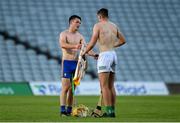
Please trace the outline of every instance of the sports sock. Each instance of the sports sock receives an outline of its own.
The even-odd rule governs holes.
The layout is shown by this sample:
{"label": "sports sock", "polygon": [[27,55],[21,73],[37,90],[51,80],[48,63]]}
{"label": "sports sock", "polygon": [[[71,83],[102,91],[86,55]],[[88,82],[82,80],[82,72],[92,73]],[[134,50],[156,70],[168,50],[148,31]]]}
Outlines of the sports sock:
{"label": "sports sock", "polygon": [[68,106],[67,108],[67,112],[69,115],[72,111],[72,106]]}
{"label": "sports sock", "polygon": [[66,112],[66,108],[63,104],[60,108],[60,112]]}
{"label": "sports sock", "polygon": [[115,106],[111,106],[112,108],[112,112],[115,113]]}
{"label": "sports sock", "polygon": [[106,112],[108,115],[113,113],[112,106],[106,106]]}
{"label": "sports sock", "polygon": [[101,106],[97,106],[96,109],[101,110]]}

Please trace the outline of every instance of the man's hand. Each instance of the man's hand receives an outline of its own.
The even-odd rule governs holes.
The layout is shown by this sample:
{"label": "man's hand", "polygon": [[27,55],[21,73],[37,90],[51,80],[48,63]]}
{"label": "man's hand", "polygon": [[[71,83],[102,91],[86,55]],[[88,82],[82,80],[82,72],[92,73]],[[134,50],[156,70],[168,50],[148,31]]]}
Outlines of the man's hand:
{"label": "man's hand", "polygon": [[75,47],[71,50],[74,51],[78,51],[80,48],[81,50],[82,44],[78,44],[73,46]]}
{"label": "man's hand", "polygon": [[83,44],[77,44],[76,46],[75,44],[75,49],[81,49],[82,45]]}
{"label": "man's hand", "polygon": [[94,54],[93,58],[94,56],[94,60],[95,58],[97,60],[99,56],[99,54]]}

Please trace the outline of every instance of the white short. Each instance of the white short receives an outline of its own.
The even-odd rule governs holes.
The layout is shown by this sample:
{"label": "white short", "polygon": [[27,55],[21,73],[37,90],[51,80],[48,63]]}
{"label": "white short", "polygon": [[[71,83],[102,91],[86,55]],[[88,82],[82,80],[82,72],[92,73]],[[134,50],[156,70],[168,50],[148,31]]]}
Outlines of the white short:
{"label": "white short", "polygon": [[107,72],[111,72],[115,73],[115,69],[117,62],[117,56],[115,51],[106,51],[101,53],[100,52],[97,64],[98,73]]}

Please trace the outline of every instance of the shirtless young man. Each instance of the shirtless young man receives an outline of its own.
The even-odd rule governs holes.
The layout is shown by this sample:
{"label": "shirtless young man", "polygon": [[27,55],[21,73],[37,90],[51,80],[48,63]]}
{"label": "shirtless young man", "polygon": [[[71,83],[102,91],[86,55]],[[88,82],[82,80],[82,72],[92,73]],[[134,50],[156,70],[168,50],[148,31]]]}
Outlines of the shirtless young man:
{"label": "shirtless young man", "polygon": [[[84,37],[78,32],[81,22],[81,17],[80,17],[76,15],[72,15],[69,19],[69,28],[66,30],[62,32],[61,32],[59,40],[60,46],[62,50],[62,88],[60,98],[60,110],[61,116],[68,116],[71,114],[72,110],[73,97],[71,84],[72,84],[71,82],[76,69],[78,58],[78,51],[81,47],[83,43],[85,43]],[[92,51],[89,53],[87,53],[91,56],[92,56],[96,57],[97,55]],[[66,106],[67,104],[67,108]]]}
{"label": "shirtless young man", "polygon": [[115,71],[115,67],[117,63],[117,56],[115,50],[114,52],[114,48],[118,47],[124,44],[125,43],[125,39],[124,37],[116,25],[108,20],[108,10],[104,8],[101,8],[97,13],[97,15],[99,22],[94,25],[93,32],[91,39],[88,45],[84,54],[86,53],[93,48],[97,41],[100,52],[97,65],[99,81],[100,81],[100,84],[103,97],[103,102],[106,108],[106,113],[103,115],[106,117],[115,117],[115,106],[116,94],[114,86]]}

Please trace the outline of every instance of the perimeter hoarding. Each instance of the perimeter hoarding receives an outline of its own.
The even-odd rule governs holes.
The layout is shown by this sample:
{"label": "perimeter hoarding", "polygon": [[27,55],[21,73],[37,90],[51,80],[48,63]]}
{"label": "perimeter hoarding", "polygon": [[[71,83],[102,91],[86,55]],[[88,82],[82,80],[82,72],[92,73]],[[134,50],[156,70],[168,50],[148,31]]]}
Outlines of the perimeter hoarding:
{"label": "perimeter hoarding", "polygon": [[25,82],[19,82],[21,83],[13,82],[3,82],[5,83],[0,82],[0,95],[33,95],[33,94],[30,87],[29,88],[29,83]]}
{"label": "perimeter hoarding", "polygon": [[[168,90],[166,86],[163,82],[116,82],[115,85],[115,87],[117,95],[167,95],[169,94]],[[30,86],[34,95],[60,95],[61,89],[61,83],[59,82],[30,82]],[[99,82],[91,82],[85,81],[87,82],[80,82],[82,83],[78,86],[77,87],[75,93],[77,95],[99,95],[100,93],[100,87]]]}

